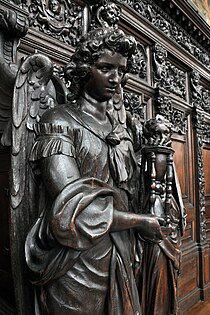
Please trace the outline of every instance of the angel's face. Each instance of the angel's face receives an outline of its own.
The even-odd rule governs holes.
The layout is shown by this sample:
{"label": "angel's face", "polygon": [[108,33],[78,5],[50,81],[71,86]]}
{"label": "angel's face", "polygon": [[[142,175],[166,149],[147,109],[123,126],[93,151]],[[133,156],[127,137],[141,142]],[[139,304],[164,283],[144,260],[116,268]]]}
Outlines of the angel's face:
{"label": "angel's face", "polygon": [[90,74],[90,78],[86,84],[85,83],[84,91],[96,100],[101,102],[110,100],[114,95],[118,86],[121,82],[126,69],[127,58],[118,53],[112,52],[108,50],[104,50],[96,62],[91,67]]}

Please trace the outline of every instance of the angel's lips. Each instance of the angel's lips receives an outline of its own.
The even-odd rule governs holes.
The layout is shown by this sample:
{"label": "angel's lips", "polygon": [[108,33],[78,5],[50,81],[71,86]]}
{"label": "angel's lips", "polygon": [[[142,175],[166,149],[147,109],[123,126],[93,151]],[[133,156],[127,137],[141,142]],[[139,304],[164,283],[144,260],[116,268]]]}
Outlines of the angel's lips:
{"label": "angel's lips", "polygon": [[115,93],[116,91],[116,87],[107,87],[106,90],[107,91],[111,93]]}

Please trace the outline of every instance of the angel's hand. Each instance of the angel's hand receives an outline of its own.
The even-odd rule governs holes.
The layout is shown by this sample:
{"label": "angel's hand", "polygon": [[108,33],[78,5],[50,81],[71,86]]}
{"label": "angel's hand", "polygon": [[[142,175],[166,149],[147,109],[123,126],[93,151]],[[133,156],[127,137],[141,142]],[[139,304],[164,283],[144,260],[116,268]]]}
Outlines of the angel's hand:
{"label": "angel's hand", "polygon": [[164,238],[164,234],[162,233],[160,224],[159,223],[157,218],[153,216],[149,215],[142,215],[142,220],[140,223],[138,228],[137,229],[141,237],[147,241],[154,243],[158,243]]}

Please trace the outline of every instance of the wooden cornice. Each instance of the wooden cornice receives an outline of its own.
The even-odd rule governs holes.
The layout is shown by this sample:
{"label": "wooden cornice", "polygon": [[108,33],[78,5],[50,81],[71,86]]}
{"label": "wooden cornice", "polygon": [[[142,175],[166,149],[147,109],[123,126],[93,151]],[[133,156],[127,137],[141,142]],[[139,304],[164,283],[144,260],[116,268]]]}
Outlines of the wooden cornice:
{"label": "wooden cornice", "polygon": [[204,47],[209,51],[210,49],[210,27],[202,15],[192,1],[188,0],[158,0],[154,1],[158,5],[186,31]]}

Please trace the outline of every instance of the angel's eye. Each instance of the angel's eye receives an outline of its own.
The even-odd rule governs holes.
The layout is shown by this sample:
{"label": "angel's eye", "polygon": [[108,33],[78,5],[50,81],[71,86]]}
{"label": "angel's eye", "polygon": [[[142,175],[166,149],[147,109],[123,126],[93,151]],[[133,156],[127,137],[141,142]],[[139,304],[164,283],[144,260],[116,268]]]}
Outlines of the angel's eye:
{"label": "angel's eye", "polygon": [[108,66],[104,66],[100,68],[101,71],[105,73],[109,71],[110,70]]}
{"label": "angel's eye", "polygon": [[125,71],[125,68],[124,67],[120,67],[118,70],[118,74],[120,75],[124,75]]}

